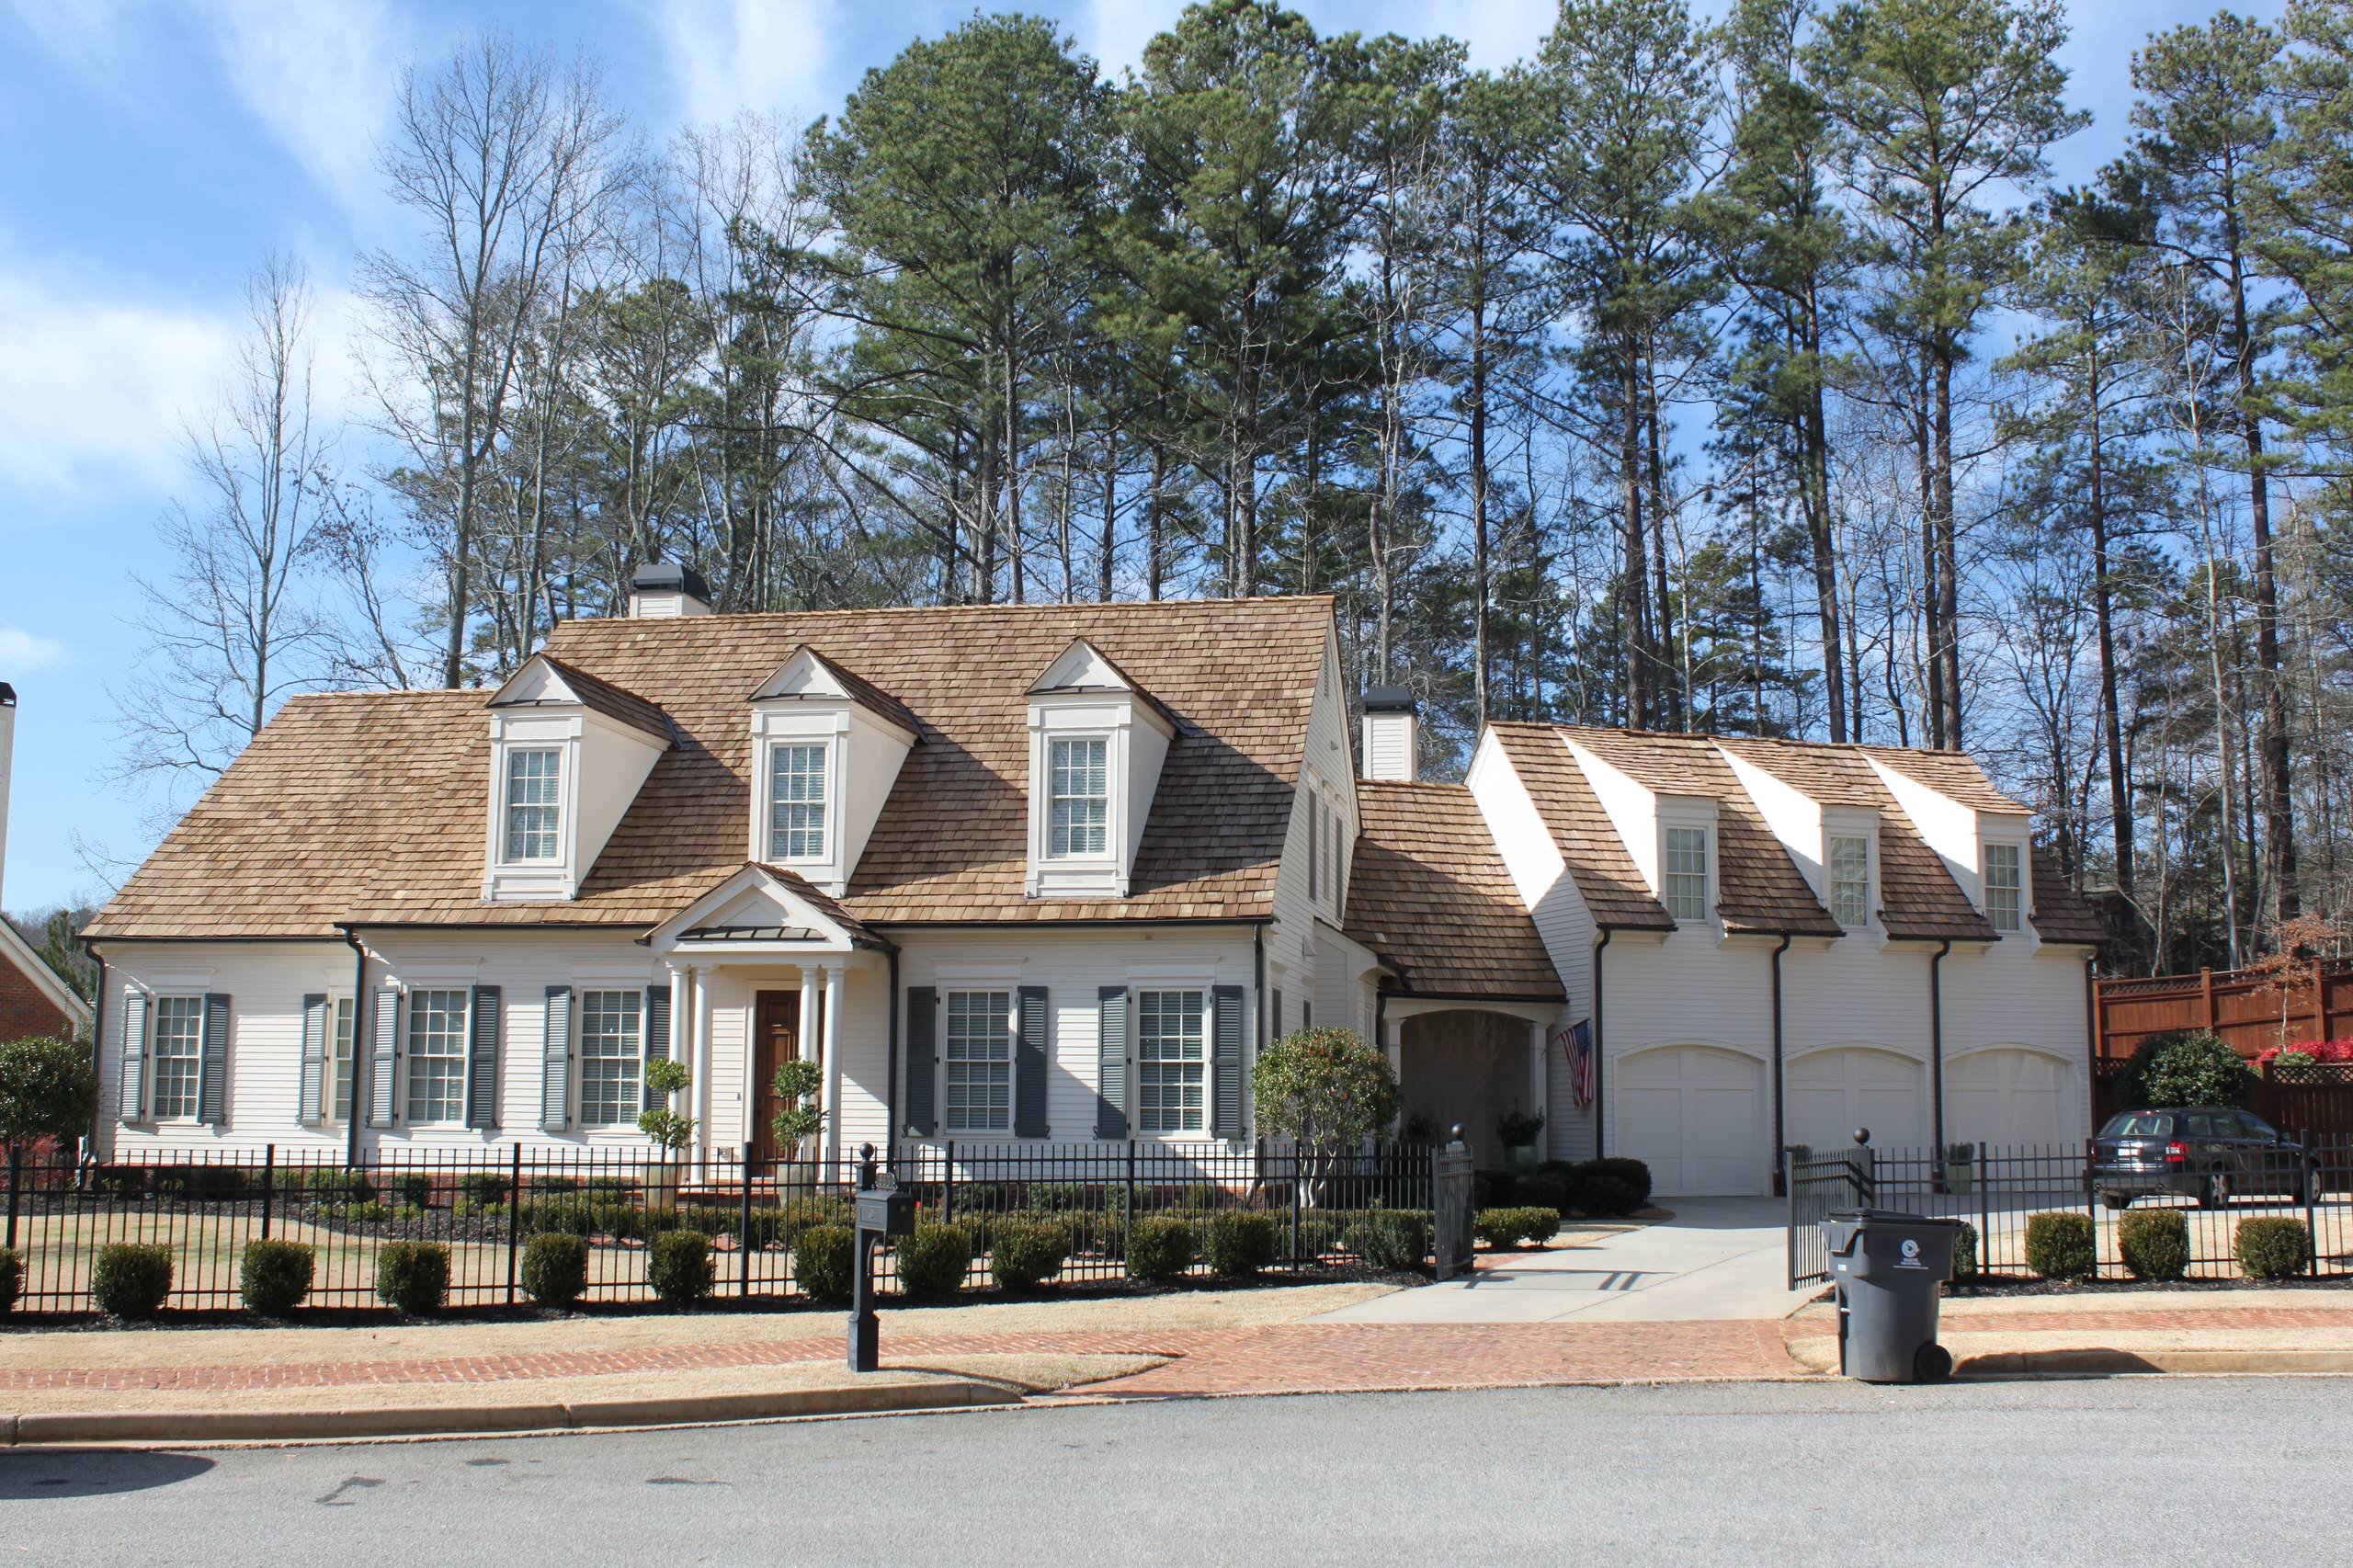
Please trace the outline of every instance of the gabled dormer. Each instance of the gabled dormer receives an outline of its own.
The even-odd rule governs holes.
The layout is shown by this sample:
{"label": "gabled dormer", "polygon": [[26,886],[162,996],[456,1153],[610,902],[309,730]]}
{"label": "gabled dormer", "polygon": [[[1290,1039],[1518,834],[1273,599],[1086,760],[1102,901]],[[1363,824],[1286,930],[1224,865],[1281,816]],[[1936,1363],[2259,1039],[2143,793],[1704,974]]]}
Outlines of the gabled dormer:
{"label": "gabled dormer", "polygon": [[1567,740],[1567,745],[1653,895],[1680,928],[1715,927],[1722,896],[1719,871],[1719,803],[1714,798],[1654,786],[1590,748]]}
{"label": "gabled dormer", "polygon": [[490,903],[571,901],[660,755],[671,745],[671,729],[663,711],[646,700],[541,653],[533,656],[488,700],[491,748],[483,898]]}
{"label": "gabled dormer", "polygon": [[1855,934],[1873,930],[1881,903],[1880,881],[1880,812],[1859,790],[1824,787],[1825,770],[1821,759],[1802,754],[1803,790],[1782,775],[1784,755],[1767,742],[1723,742],[1719,750],[1819,902],[1842,929]]}
{"label": "gabled dormer", "polygon": [[841,896],[910,749],[920,741],[920,723],[903,702],[802,643],[751,695],[751,814],[747,859],[789,869],[828,894]]}
{"label": "gabled dormer", "polygon": [[1027,897],[1121,898],[1128,896],[1136,858],[1167,750],[1178,729],[1175,715],[1084,638],[1074,641],[1031,685],[1028,690],[1029,780]]}
{"label": "gabled dormer", "polygon": [[1881,755],[1869,759],[1894,799],[1972,904],[2000,937],[2034,939],[2031,869],[2031,818],[2025,809],[1994,790],[1970,764],[1965,773],[1949,765],[1933,784],[1915,771],[1925,763],[1892,762]]}

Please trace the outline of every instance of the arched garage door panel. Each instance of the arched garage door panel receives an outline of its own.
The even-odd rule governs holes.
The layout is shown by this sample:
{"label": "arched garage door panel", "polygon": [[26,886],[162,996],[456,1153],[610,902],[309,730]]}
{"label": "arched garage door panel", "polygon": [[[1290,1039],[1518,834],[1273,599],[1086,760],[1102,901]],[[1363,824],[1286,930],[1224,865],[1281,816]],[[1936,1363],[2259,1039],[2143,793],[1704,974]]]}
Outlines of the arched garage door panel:
{"label": "arched garage door panel", "polygon": [[1976,1051],[1950,1059],[1946,1064],[1946,1121],[1949,1140],[1997,1146],[2027,1144],[2078,1144],[2086,1134],[2077,1109],[2075,1074],[2062,1059],[2036,1051],[2006,1048]]}
{"label": "arched garage door panel", "polygon": [[1869,1128],[1875,1147],[1893,1150],[1925,1150],[1931,1142],[1927,1105],[1928,1094],[1925,1063],[1886,1051],[1861,1047],[1812,1051],[1790,1059],[1787,1067],[1785,1116],[1787,1142],[1827,1153],[1848,1148],[1855,1130]]}
{"label": "arched garage door panel", "polygon": [[1652,1169],[1654,1191],[1665,1196],[1739,1195],[1761,1193],[1768,1187],[1763,1063],[1733,1052],[1697,1046],[1649,1050],[1623,1057],[1617,1065],[1615,1086],[1617,1144],[1612,1152],[1644,1161]]}

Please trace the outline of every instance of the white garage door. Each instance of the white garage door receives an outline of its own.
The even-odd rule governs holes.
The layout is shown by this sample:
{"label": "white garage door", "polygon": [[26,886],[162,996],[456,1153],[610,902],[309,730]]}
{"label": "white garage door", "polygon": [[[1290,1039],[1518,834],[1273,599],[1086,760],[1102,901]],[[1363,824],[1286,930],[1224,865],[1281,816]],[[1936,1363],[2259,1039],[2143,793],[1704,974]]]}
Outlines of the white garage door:
{"label": "white garage door", "polygon": [[1950,1059],[1946,1065],[1946,1117],[1949,1140],[1992,1145],[2069,1145],[2080,1143],[2086,1133],[2077,1111],[2075,1074],[2063,1059],[2032,1050],[2005,1048],[1976,1051]]}
{"label": "white garage door", "polygon": [[1788,1062],[1785,1107],[1787,1142],[1829,1153],[1850,1147],[1855,1130],[1869,1129],[1874,1146],[1883,1150],[1926,1150],[1930,1143],[1926,1064],[1888,1051],[1861,1048],[1843,1048],[1802,1053]]}
{"label": "white garage door", "polygon": [[1755,1059],[1715,1049],[1693,1046],[1648,1050],[1619,1060],[1609,1089],[1616,1108],[1616,1143],[1609,1152],[1644,1161],[1652,1170],[1654,1191],[1663,1195],[1744,1195],[1766,1192],[1770,1179],[1763,1064]]}

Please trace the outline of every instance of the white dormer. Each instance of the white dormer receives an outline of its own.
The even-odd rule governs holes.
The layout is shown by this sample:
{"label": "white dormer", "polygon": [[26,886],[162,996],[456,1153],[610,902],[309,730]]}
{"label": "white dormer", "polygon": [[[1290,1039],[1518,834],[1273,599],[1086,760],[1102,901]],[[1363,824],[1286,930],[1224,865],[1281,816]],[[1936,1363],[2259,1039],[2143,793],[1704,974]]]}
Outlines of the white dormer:
{"label": "white dormer", "polygon": [[1873,929],[1881,904],[1879,883],[1879,812],[1870,807],[1821,801],[1791,786],[1774,772],[1722,746],[1719,751],[1820,902],[1844,929],[1859,933]]}
{"label": "white dormer", "polygon": [[1563,742],[1588,781],[1651,892],[1680,927],[1713,927],[1720,901],[1718,802],[1711,798],[1657,791],[1589,749],[1563,737]]}
{"label": "white dormer", "polygon": [[653,704],[541,654],[533,655],[490,699],[491,752],[483,897],[486,902],[559,902],[572,899],[670,739],[669,728]]}
{"label": "white dormer", "polygon": [[789,869],[831,896],[841,896],[920,728],[915,718],[903,704],[804,644],[797,648],[751,696],[752,769],[748,859]]}
{"label": "white dormer", "polygon": [[1031,897],[1126,898],[1162,766],[1177,728],[1173,715],[1089,642],[1075,640],[1029,687],[1029,787],[1026,895]]}
{"label": "white dormer", "polygon": [[1870,763],[1926,842],[1936,851],[1962,892],[2002,937],[2033,937],[2029,817],[2021,811],[1995,811],[1974,807],[1872,756]]}

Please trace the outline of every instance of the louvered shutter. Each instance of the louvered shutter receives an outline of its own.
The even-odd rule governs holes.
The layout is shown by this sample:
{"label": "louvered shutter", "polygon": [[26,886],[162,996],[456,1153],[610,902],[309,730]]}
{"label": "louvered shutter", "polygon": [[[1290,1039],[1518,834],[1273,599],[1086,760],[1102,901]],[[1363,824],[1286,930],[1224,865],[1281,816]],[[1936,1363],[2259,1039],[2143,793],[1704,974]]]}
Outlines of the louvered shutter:
{"label": "louvered shutter", "polygon": [[1125,986],[1104,986],[1098,992],[1098,1038],[1097,1138],[1118,1141],[1128,1137],[1128,992]]}
{"label": "louvered shutter", "polygon": [[643,1057],[649,1062],[672,1056],[672,997],[670,988],[664,984],[646,988],[643,1022]]}
{"label": "louvered shutter", "polygon": [[502,1018],[500,987],[479,986],[473,987],[466,1100],[466,1125],[476,1130],[494,1131],[497,1126],[498,1057]]}
{"label": "louvered shutter", "polygon": [[1239,1139],[1243,1134],[1243,1103],[1242,1062],[1244,1026],[1243,989],[1237,986],[1217,986],[1213,992],[1212,1083],[1214,1113],[1212,1131],[1222,1138]]}
{"label": "louvered shutter", "polygon": [[1307,816],[1310,829],[1308,849],[1308,875],[1311,901],[1320,897],[1319,869],[1320,829],[1321,821],[1317,795],[1310,790],[1307,796]]}
{"label": "louvered shutter", "polygon": [[926,1137],[932,1135],[936,1126],[937,1027],[938,992],[932,987],[909,987],[906,993],[906,1057],[905,1130],[910,1136]]}
{"label": "louvered shutter", "polygon": [[1023,986],[1017,991],[1018,1026],[1015,1045],[1014,1131],[1017,1137],[1043,1138],[1049,1135],[1047,1114],[1047,991],[1042,987]]}
{"label": "louvered shutter", "polygon": [[231,1000],[227,994],[208,993],[205,996],[199,1041],[200,1067],[199,1121],[215,1127],[225,1124]]}
{"label": "louvered shutter", "polygon": [[302,998],[302,1031],[301,1048],[300,1115],[304,1123],[315,1124],[324,1119],[324,1087],[326,1078],[326,1049],[328,998],[324,994],[311,994]]}
{"label": "louvered shutter", "polygon": [[550,1132],[563,1132],[568,1124],[571,987],[558,985],[546,988],[543,1013],[541,1128]]}
{"label": "louvered shutter", "polygon": [[118,1116],[122,1122],[135,1122],[143,1119],[149,998],[145,992],[134,989],[126,992],[122,1006]]}
{"label": "louvered shutter", "polygon": [[369,1044],[369,1103],[368,1125],[387,1130],[394,1125],[397,1099],[397,1068],[399,1057],[399,1029],[400,993],[396,987],[380,987],[375,994]]}

